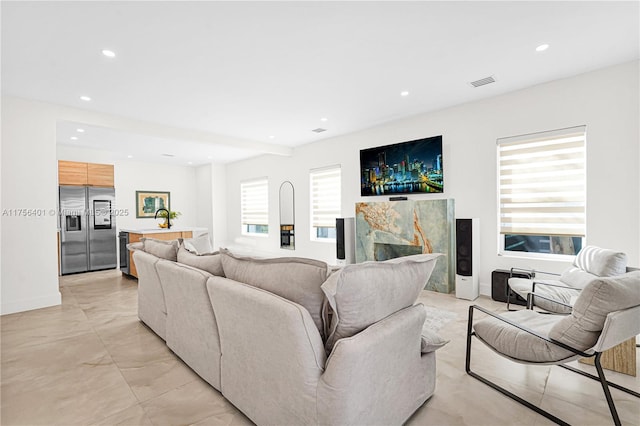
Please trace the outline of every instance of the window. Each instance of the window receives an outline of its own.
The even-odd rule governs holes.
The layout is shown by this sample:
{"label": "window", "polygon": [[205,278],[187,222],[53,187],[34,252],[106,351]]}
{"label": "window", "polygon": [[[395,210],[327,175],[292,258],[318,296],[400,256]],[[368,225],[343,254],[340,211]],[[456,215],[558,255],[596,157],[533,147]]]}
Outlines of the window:
{"label": "window", "polygon": [[268,235],[268,180],[265,178],[262,179],[249,181],[241,183],[241,217],[242,233],[252,235]]}
{"label": "window", "polygon": [[498,171],[500,254],[519,252],[574,255],[581,249],[586,232],[586,134],[584,126],[508,138],[498,139]]}
{"label": "window", "polygon": [[311,240],[318,240],[333,241],[336,237],[335,223],[337,218],[341,216],[341,169],[339,165],[326,168],[311,170],[310,175],[311,213]]}

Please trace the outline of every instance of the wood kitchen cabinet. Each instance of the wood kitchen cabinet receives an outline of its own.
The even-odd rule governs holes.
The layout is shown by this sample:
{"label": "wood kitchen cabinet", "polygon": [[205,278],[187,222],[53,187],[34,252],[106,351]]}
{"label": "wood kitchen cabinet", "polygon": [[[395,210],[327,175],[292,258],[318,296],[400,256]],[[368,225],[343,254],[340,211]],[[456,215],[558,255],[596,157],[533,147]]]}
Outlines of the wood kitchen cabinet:
{"label": "wood kitchen cabinet", "polygon": [[100,164],[88,163],[88,172],[87,170],[88,175],[87,179],[88,181],[88,185],[91,186],[114,187],[114,166],[109,164]]}
{"label": "wood kitchen cabinet", "polygon": [[59,185],[91,186],[110,187],[114,187],[114,166],[109,164],[101,164],[78,162],[60,160],[58,163],[58,179]]}
{"label": "wood kitchen cabinet", "polygon": [[74,185],[83,186],[88,184],[88,164],[79,162],[65,161],[60,160],[58,163],[58,177],[59,185]]}

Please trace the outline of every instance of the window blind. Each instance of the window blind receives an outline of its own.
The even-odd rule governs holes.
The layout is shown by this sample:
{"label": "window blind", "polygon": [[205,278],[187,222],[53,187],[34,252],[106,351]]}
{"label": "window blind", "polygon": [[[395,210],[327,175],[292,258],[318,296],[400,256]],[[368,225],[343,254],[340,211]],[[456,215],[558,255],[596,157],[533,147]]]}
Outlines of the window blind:
{"label": "window blind", "polygon": [[500,234],[566,236],[584,237],[586,232],[586,130],[585,125],[567,129],[509,138],[498,139]]}
{"label": "window blind", "polygon": [[241,221],[242,225],[268,225],[268,181],[265,177],[264,179],[254,180],[245,182],[241,182]]}
{"label": "window blind", "polygon": [[341,166],[334,166],[329,168],[311,170],[310,175],[311,209],[311,215],[312,227],[335,227],[336,220],[341,214]]}

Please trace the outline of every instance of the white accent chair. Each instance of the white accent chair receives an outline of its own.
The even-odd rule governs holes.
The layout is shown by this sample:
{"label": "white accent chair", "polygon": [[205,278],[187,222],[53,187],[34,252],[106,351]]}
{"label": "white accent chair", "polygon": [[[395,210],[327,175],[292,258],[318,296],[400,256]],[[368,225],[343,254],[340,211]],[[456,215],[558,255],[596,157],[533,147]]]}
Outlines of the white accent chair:
{"label": "white accent chair", "polygon": [[[471,359],[472,337],[476,338],[498,354],[518,363],[540,365],[556,365],[599,381],[605,395],[615,425],[621,424],[609,386],[640,398],[640,393],[607,381],[599,359],[604,351],[640,334],[640,271],[634,271],[619,276],[603,278],[596,277],[586,285],[577,298],[570,315],[545,315],[541,312],[527,309],[509,312],[499,315],[476,305],[469,306],[466,360],[466,370],[468,374],[558,424],[567,425],[564,421],[471,370]],[[582,357],[595,357],[596,376],[564,364]],[[474,311],[480,311],[489,316],[474,323]]]}
{"label": "white accent chair", "polygon": [[[572,267],[561,274],[515,268],[511,268],[511,273],[518,272],[527,272],[531,275],[531,279],[513,277],[509,278],[508,285],[511,290],[527,301],[527,308],[532,309],[536,306],[550,313],[563,314],[571,313],[572,302],[589,282],[600,277],[611,277],[621,275],[629,272],[634,268],[627,268],[627,257],[625,253],[586,245],[576,256]],[[551,279],[542,279],[536,276],[540,274],[558,277]],[[506,308],[510,310],[510,300],[508,299]]]}

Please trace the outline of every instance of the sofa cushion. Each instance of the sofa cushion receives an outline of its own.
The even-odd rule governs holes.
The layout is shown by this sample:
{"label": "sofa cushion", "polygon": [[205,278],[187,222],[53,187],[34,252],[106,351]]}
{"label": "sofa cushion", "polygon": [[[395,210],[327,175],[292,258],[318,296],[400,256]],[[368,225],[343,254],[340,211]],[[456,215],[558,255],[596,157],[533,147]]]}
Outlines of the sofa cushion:
{"label": "sofa cushion", "polygon": [[598,278],[590,282],[583,290],[575,302],[571,315],[565,317],[552,328],[549,334],[550,338],[566,344],[574,348],[581,350],[589,349],[595,345],[603,328],[606,318],[609,313],[640,305],[640,270],[615,277]]}
{"label": "sofa cushion", "polygon": [[381,262],[368,262],[347,266],[333,273],[321,287],[324,292],[333,311],[333,316],[327,333],[326,350],[330,353],[337,340],[355,335],[369,326],[394,313],[415,303],[418,296],[425,286],[435,266],[437,258],[442,254],[425,254],[402,257]]}
{"label": "sofa cushion", "polygon": [[573,288],[582,289],[586,287],[590,282],[598,277],[598,276],[576,267],[570,267],[561,274],[560,280],[564,283]]}
{"label": "sofa cushion", "polygon": [[322,318],[322,309],[324,302],[324,295],[321,289],[322,283],[326,280],[328,273],[328,265],[324,262],[311,259],[291,257],[261,259],[234,255],[226,249],[220,249],[224,277],[263,289],[301,305],[308,310],[322,336],[324,328]]}
{"label": "sofa cushion", "polygon": [[[536,336],[493,317],[490,316],[475,323],[473,327],[477,337],[492,348],[501,353],[515,360],[536,363],[549,363],[573,357],[575,354],[571,351],[541,339]],[[544,336],[548,336],[550,331],[561,317],[557,315],[544,315],[532,310],[523,309],[516,311],[501,313],[500,316],[534,331]]]}
{"label": "sofa cushion", "polygon": [[220,276],[225,276],[222,266],[222,262],[220,253],[216,251],[216,252],[204,255],[197,255],[187,250],[182,246],[178,248],[177,257],[177,262],[193,267],[206,271],[213,275]]}
{"label": "sofa cushion", "polygon": [[578,254],[574,261],[574,266],[597,276],[604,277],[620,275],[626,273],[627,258],[626,254],[621,252],[617,252],[613,250],[599,248],[592,246],[585,246]]}
{"label": "sofa cushion", "polygon": [[513,277],[508,279],[509,288],[525,299],[527,300],[528,294],[532,292],[534,280],[536,284],[535,295],[543,296],[538,298],[534,298],[534,304],[539,307],[550,312],[562,314],[567,314],[571,312],[571,308],[547,299],[551,299],[566,304],[570,304],[572,297],[579,295],[579,289],[570,288],[567,284],[557,280],[553,280],[518,278]]}
{"label": "sofa cushion", "polygon": [[155,239],[151,238],[144,237],[140,239],[143,244],[143,250],[148,253],[160,258],[173,261],[177,261],[178,241],[176,240],[167,241]]}
{"label": "sofa cushion", "polygon": [[204,255],[213,254],[214,252],[209,238],[209,234],[206,233],[193,238],[183,239],[184,248],[188,251],[197,255]]}

